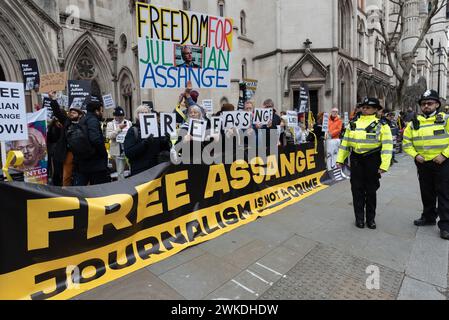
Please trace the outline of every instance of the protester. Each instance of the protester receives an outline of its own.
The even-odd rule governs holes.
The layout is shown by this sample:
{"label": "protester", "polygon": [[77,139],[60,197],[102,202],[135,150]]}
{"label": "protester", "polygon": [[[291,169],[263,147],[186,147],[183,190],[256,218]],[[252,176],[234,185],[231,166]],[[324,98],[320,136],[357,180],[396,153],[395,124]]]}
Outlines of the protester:
{"label": "protester", "polygon": [[111,182],[110,173],[108,167],[108,154],[105,145],[105,139],[101,127],[101,122],[103,118],[103,106],[100,97],[91,96],[91,100],[87,105],[87,115],[79,120],[78,124],[70,126],[66,134],[69,147],[73,153],[74,157],[74,186],[83,186],[104,184]]}
{"label": "protester", "polygon": [[62,187],[63,185],[63,164],[64,162],[58,154],[58,145],[63,138],[64,134],[64,128],[60,121],[54,118],[48,123],[47,134],[48,163],[48,167],[49,183],[50,185]]}
{"label": "protester", "polygon": [[354,211],[356,219],[356,224],[357,228],[365,228],[365,215],[368,228],[372,229],[376,229],[376,223],[377,191],[380,187],[380,179],[382,174],[388,171],[391,165],[393,146],[390,127],[383,120],[377,119],[376,114],[382,107],[377,98],[366,98],[362,106],[362,115],[356,122],[352,121],[349,128],[346,131],[338,156],[337,163],[338,167],[342,168],[345,161],[351,155],[351,181]]}
{"label": "protester", "polygon": [[279,115],[277,115],[277,112],[275,107],[274,102],[272,99],[268,99],[264,101],[263,106],[264,108],[273,110],[273,118],[271,122],[265,127],[268,129],[277,129],[277,126],[281,125],[281,119]]}
{"label": "protester", "polygon": [[438,224],[441,238],[445,240],[449,240],[449,155],[449,125],[445,113],[440,112],[441,104],[438,92],[431,90],[427,90],[421,97],[419,101],[423,115],[415,116],[408,125],[404,133],[403,150],[414,159],[417,167],[422,201],[424,209],[421,217],[413,222],[417,226],[434,226],[438,217],[440,219]]}
{"label": "protester", "polygon": [[362,112],[361,103],[358,103],[355,107],[353,111],[350,116],[350,120],[353,121],[357,121],[357,120],[362,114]]}
{"label": "protester", "polygon": [[57,143],[56,143],[54,151],[54,159],[63,163],[63,186],[68,187],[73,185],[73,169],[74,165],[73,162],[74,158],[73,153],[68,145],[67,136],[68,129],[73,125],[77,125],[81,119],[85,116],[85,106],[71,106],[67,115],[64,110],[61,110],[56,98],[56,92],[52,92],[48,95],[51,100],[51,108],[54,116],[63,126],[62,135]]}
{"label": "protester", "polygon": [[135,123],[127,133],[124,144],[124,152],[130,163],[131,176],[135,176],[152,168],[159,164],[158,157],[162,151],[166,151],[170,152],[171,146],[170,136],[157,138],[152,135],[146,139],[142,139],[142,135],[140,123],[140,114],[150,114],[151,112],[150,107],[142,105],[136,109],[134,117]]}
{"label": "protester", "polygon": [[[244,144],[244,148],[246,152],[250,149],[257,150],[258,146],[258,135],[259,131],[262,127],[262,125],[252,123],[251,127],[250,128],[246,130],[242,130],[248,138],[245,139]],[[252,101],[247,101],[244,105],[244,111],[246,112],[250,112],[254,117],[255,109],[255,103]],[[245,157],[246,157],[248,153],[246,153]]]}
{"label": "protester", "polygon": [[198,92],[194,90],[192,90],[192,86],[190,82],[189,83],[187,87],[183,93],[179,96],[178,104],[175,109],[173,113],[177,114],[176,115],[176,120],[177,124],[181,125],[186,121],[188,117],[187,113],[190,106],[197,105],[199,96]]}
{"label": "protester", "polygon": [[406,123],[408,123],[412,121],[415,117],[416,113],[414,112],[412,107],[409,107],[407,110],[407,111],[403,119]]}
{"label": "protester", "polygon": [[327,170],[333,170],[337,168],[336,160],[341,142],[340,138],[343,128],[343,122],[339,116],[339,112],[338,108],[332,108],[331,113],[328,124],[328,129],[329,135],[326,141],[327,159]]}
{"label": "protester", "polygon": [[313,126],[313,131],[318,141],[321,141],[325,139],[325,132],[323,132],[323,127],[324,113],[322,112],[318,114],[316,123]]}
{"label": "protester", "polygon": [[296,144],[296,137],[295,133],[294,128],[288,126],[288,117],[289,116],[285,115],[281,117],[281,129],[280,140],[279,145],[283,147],[291,146]]}
{"label": "protester", "polygon": [[[269,125],[262,126],[262,130],[263,128],[266,135],[266,141],[267,155],[271,154],[270,153],[270,148],[275,147],[270,145],[271,138],[272,140],[276,139],[276,142],[278,145],[279,141],[278,126],[282,125],[281,124],[281,119],[279,115],[278,115],[275,107],[274,102],[272,99],[268,99],[264,101],[263,106],[266,109],[272,109],[273,111],[273,116],[272,120],[267,124]],[[272,138],[273,135],[277,136],[275,137],[277,138]],[[259,140],[260,138],[260,133],[259,135]]]}
{"label": "protester", "polygon": [[106,132],[106,136],[110,141],[110,154],[114,163],[118,176],[118,180],[124,180],[125,178],[126,158],[124,152],[124,144],[127,132],[132,127],[132,123],[125,119],[125,112],[122,107],[117,107],[114,111],[113,115],[115,118],[113,121],[108,123]]}

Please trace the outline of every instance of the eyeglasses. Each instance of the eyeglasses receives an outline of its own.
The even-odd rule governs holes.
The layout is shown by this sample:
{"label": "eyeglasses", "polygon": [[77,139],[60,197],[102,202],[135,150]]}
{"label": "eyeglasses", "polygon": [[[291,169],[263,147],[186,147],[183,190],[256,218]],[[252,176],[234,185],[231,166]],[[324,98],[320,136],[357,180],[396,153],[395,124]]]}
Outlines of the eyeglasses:
{"label": "eyeglasses", "polygon": [[430,101],[426,102],[422,102],[420,105],[422,106],[420,107],[431,106],[438,104],[437,102],[433,101]]}

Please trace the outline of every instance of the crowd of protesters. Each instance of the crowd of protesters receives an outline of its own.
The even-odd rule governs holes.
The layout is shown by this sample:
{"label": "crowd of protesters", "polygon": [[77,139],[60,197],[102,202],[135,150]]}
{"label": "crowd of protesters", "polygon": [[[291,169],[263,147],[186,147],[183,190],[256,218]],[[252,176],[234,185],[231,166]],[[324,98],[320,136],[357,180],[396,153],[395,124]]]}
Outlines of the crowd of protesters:
{"label": "crowd of protesters", "polygon": [[[253,122],[248,129],[240,130],[233,128],[222,129],[217,133],[211,133],[211,117],[219,117],[226,112],[237,111],[235,105],[224,103],[217,114],[207,114],[204,108],[198,104],[199,93],[188,87],[180,96],[174,110],[178,132],[178,136],[176,140],[170,134],[160,137],[149,136],[143,140],[139,121],[141,114],[155,113],[159,119],[159,114],[146,105],[139,106],[133,115],[126,115],[124,109],[120,107],[115,108],[112,121],[105,121],[103,117],[103,106],[101,98],[93,96],[87,105],[71,107],[66,111],[58,104],[55,91],[49,94],[53,116],[47,127],[47,144],[49,184],[56,186],[83,186],[107,183],[116,179],[120,181],[130,176],[134,176],[165,162],[181,159],[185,162],[186,158],[190,164],[201,164],[202,151],[209,143],[221,143],[223,151],[230,141],[233,147],[242,149],[245,154],[253,148],[261,148],[260,141],[262,132],[265,136],[266,149],[270,149],[270,141],[277,141],[277,147],[286,147],[299,144],[324,140],[328,170],[336,169],[336,156],[348,122],[360,116],[360,107],[358,105],[344,122],[336,106],[327,116],[327,127],[323,128],[324,113],[318,114],[316,120],[304,121],[304,114],[298,114],[298,124],[291,127],[287,113],[278,111],[272,99],[266,99],[261,108],[273,110],[271,121],[264,125]],[[379,113],[378,117],[383,118],[391,128],[396,149],[396,153],[401,152],[402,133],[407,123],[415,116],[413,109],[399,113],[388,110]],[[194,139],[189,131],[191,119],[205,121],[207,125],[207,134],[203,140]],[[252,101],[246,101],[243,111],[254,114],[257,105]],[[228,155],[216,152],[213,157],[223,157]],[[232,160],[236,160],[237,152],[231,152]],[[182,154],[188,149],[190,154]],[[126,120],[132,116],[132,121]]]}
{"label": "crowd of protesters", "polygon": [[[127,115],[122,107],[114,108],[113,119],[104,120],[104,108],[101,97],[92,96],[85,105],[75,104],[66,109],[59,105],[56,92],[48,93],[52,118],[47,123],[47,141],[32,149],[27,142],[23,149],[25,162],[31,161],[34,148],[41,155],[39,161],[48,156],[48,185],[64,187],[80,187],[107,183],[137,175],[162,163],[182,159],[181,163],[202,164],[202,150],[211,143],[222,144],[220,151],[215,151],[214,157],[226,162],[230,155],[233,162],[238,156],[235,149],[226,154],[225,148],[230,145],[241,150],[247,155],[250,149],[270,148],[270,139],[277,141],[276,147],[280,147],[309,142],[309,131],[301,120],[297,127],[290,127],[286,114],[279,114],[272,99],[266,99],[261,108],[273,110],[271,121],[264,125],[255,123],[245,130],[234,128],[221,129],[216,133],[211,133],[211,117],[220,117],[224,112],[243,111],[254,114],[256,107],[255,103],[251,101],[246,102],[243,110],[238,110],[233,104],[224,103],[217,114],[207,114],[204,108],[198,104],[199,93],[188,87],[180,96],[173,112],[176,116],[177,134],[176,139],[168,134],[161,137],[150,136],[144,139],[141,131],[140,114],[157,114],[159,126],[160,115],[147,105],[138,106],[133,115]],[[207,125],[207,135],[201,142],[194,138],[189,131],[191,119],[205,121]],[[23,172],[12,169],[15,174],[14,180],[23,181]],[[263,133],[266,143],[260,144]],[[19,146],[13,150],[20,150]]]}

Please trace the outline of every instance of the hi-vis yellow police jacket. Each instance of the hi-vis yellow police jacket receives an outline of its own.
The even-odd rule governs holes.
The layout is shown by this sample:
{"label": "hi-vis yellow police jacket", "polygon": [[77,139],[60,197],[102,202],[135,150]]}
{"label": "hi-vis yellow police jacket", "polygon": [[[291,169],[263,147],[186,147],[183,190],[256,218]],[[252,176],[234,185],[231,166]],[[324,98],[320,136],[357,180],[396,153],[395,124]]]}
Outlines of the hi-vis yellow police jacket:
{"label": "hi-vis yellow police jacket", "polygon": [[403,150],[415,159],[418,154],[424,157],[425,161],[431,161],[441,154],[448,158],[449,158],[449,125],[448,116],[444,113],[439,113],[426,119],[424,116],[418,116],[417,119],[419,123],[419,128],[415,128],[414,122],[410,122],[404,132],[403,145]]}
{"label": "hi-vis yellow police jacket", "polygon": [[381,152],[381,158],[382,162],[380,168],[385,171],[388,171],[391,165],[393,153],[393,142],[391,130],[387,123],[383,124],[375,115],[367,116],[362,115],[355,123],[355,127],[347,129],[338,154],[337,163],[343,163],[347,159],[351,152],[364,155],[377,149]]}

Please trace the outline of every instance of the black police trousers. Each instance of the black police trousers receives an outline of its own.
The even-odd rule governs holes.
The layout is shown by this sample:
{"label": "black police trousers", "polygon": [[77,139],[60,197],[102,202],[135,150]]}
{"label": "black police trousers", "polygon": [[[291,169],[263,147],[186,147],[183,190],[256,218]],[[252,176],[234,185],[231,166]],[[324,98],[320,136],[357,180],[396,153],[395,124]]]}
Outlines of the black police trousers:
{"label": "black police trousers", "polygon": [[381,163],[381,154],[378,152],[365,156],[353,152],[351,155],[351,183],[353,198],[353,203],[356,220],[361,222],[365,222],[365,212],[366,214],[366,222],[375,222],[377,203],[377,191],[380,187],[380,177],[379,170]]}
{"label": "black police trousers", "polygon": [[440,230],[449,231],[449,160],[446,160],[441,166],[431,161],[423,163],[425,164],[416,163],[418,169],[418,173],[422,200],[424,209],[422,218],[428,221],[435,221],[438,216],[440,218],[439,225]]}

